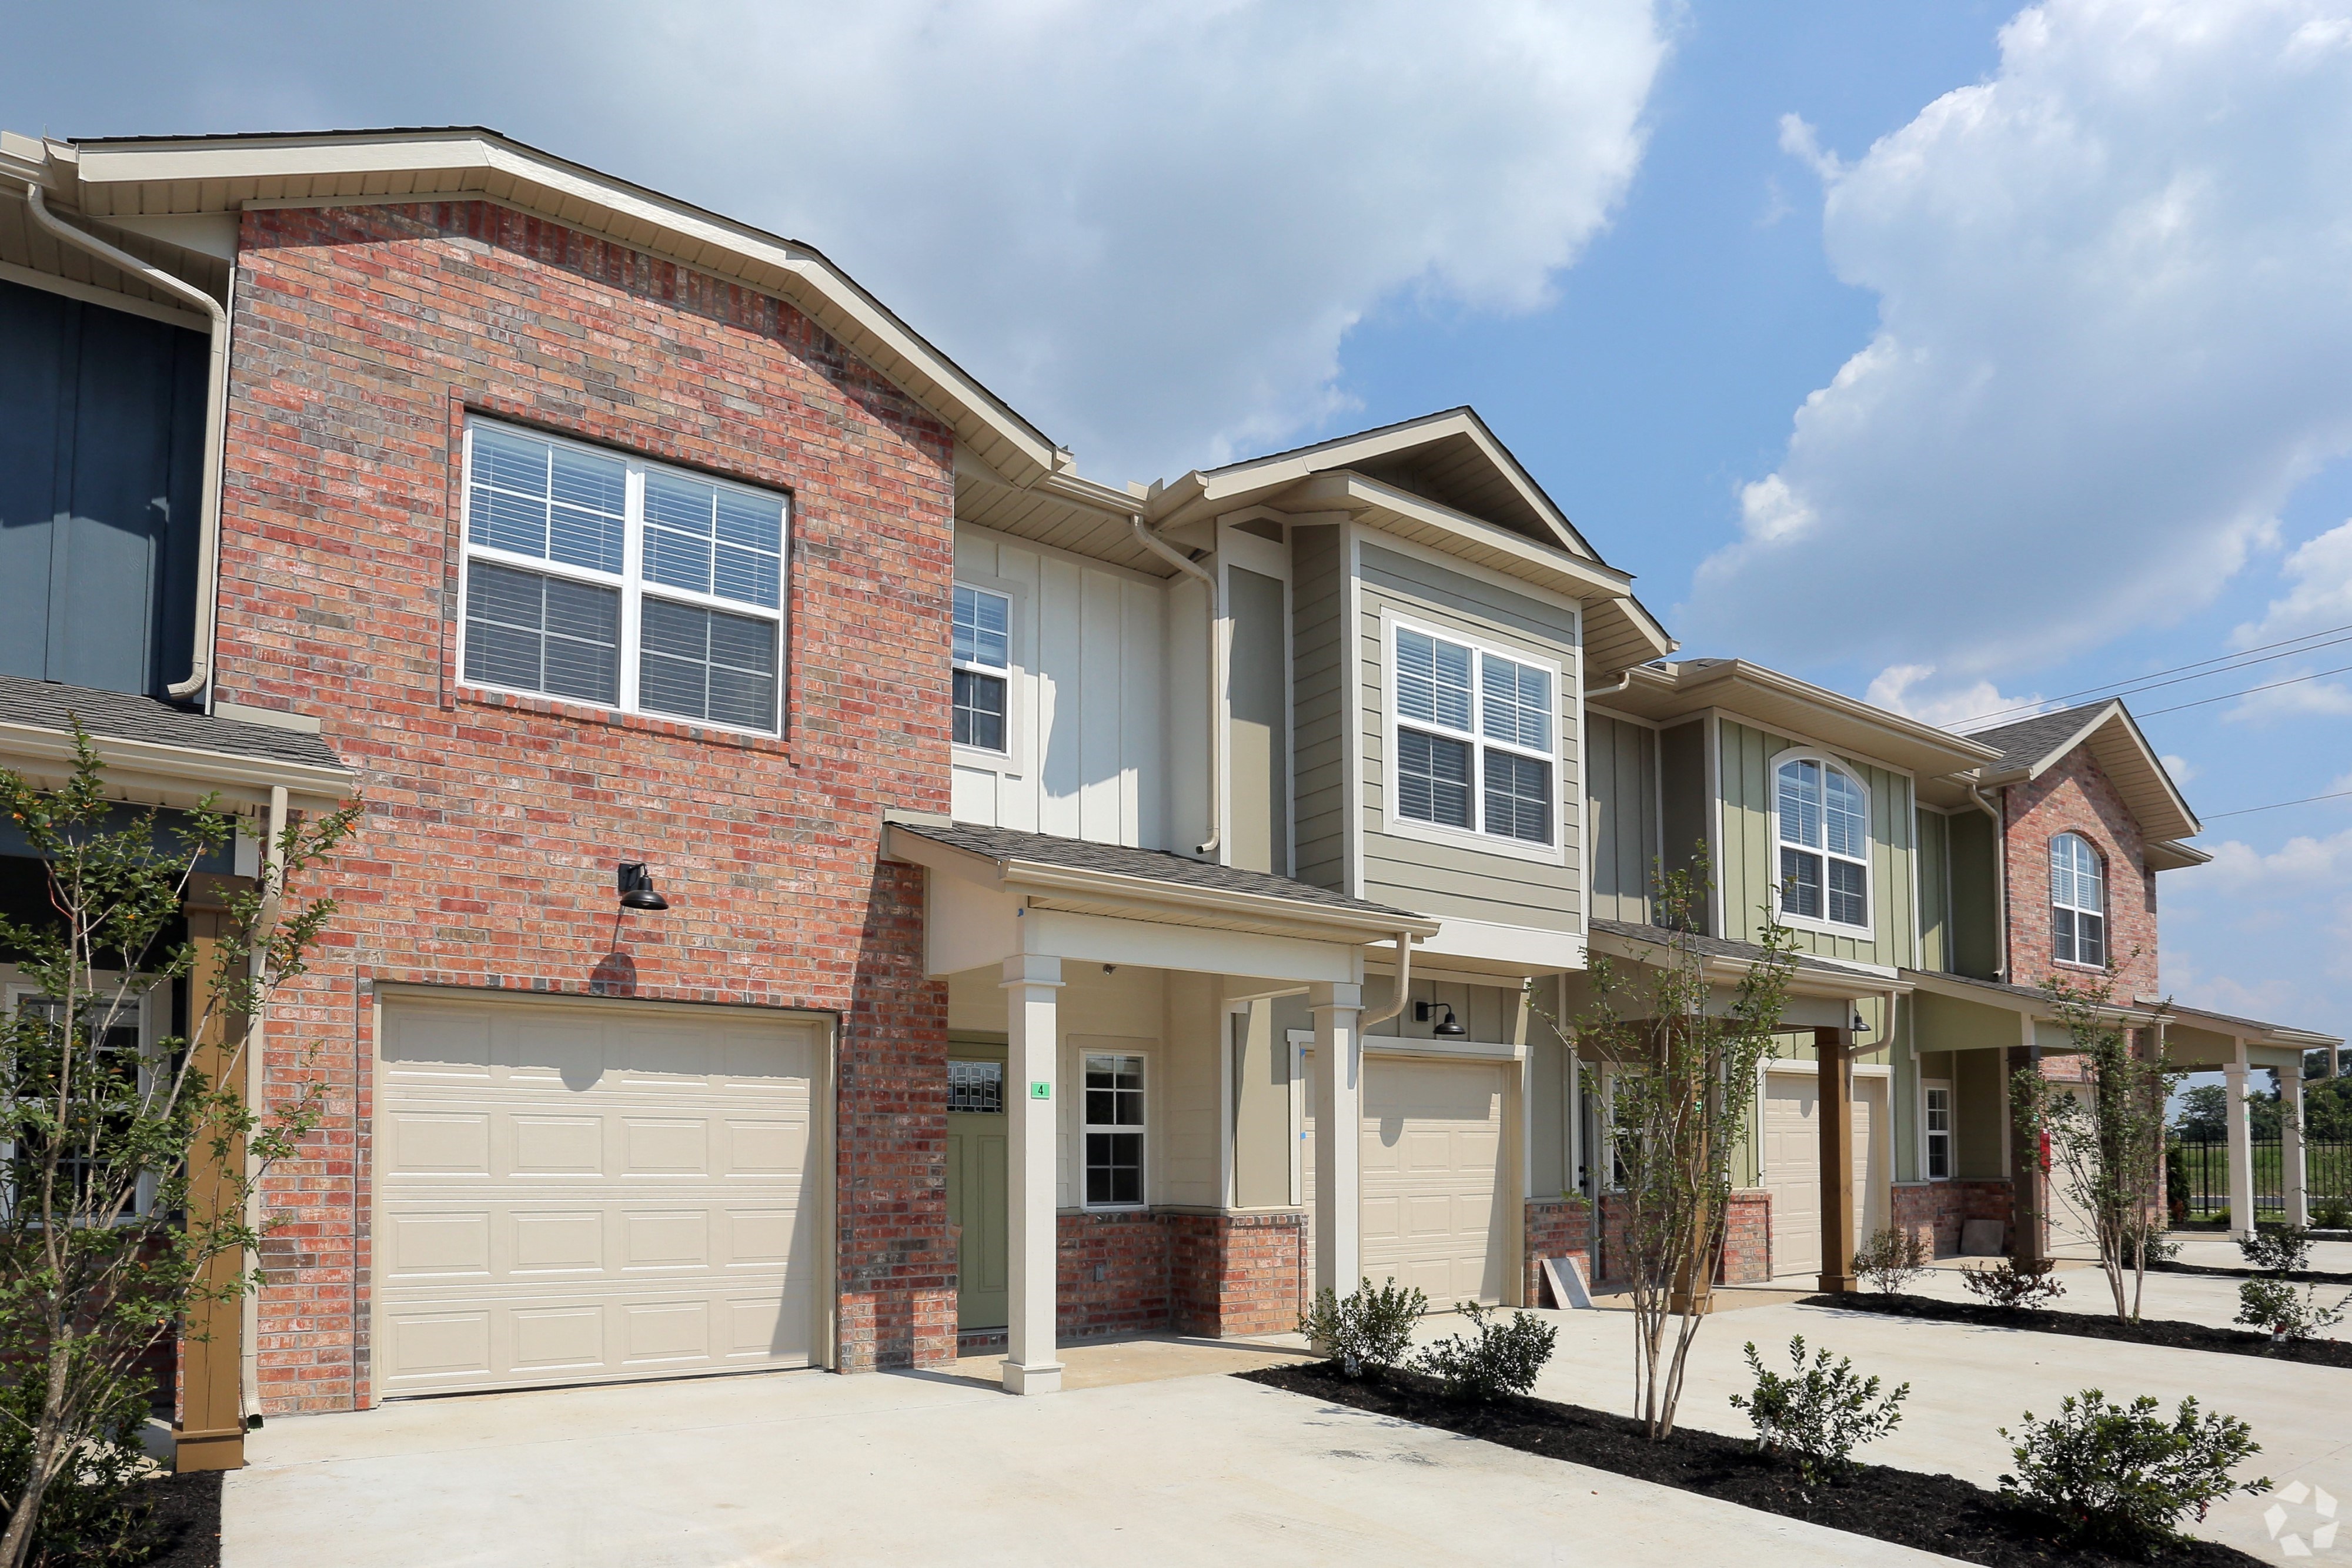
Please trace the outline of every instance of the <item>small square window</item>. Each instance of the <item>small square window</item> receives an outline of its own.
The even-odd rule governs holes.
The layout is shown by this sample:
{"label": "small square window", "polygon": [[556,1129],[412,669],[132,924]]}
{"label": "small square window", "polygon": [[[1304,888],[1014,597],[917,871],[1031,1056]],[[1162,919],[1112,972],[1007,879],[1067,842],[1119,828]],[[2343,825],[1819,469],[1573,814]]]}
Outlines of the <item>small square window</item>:
{"label": "small square window", "polygon": [[949,1113],[1002,1113],[1004,1065],[992,1061],[950,1061],[949,1064]]}

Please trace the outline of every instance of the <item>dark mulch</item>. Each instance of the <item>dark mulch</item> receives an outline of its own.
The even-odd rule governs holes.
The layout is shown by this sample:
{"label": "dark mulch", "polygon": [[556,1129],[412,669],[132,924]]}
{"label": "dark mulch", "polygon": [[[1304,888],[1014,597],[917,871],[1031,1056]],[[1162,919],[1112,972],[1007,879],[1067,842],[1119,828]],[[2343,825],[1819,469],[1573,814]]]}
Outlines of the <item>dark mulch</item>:
{"label": "dark mulch", "polygon": [[[2243,1279],[2255,1277],[2268,1271],[2242,1267],[2200,1265],[2170,1260],[2150,1261],[2147,1267],[2149,1271],[2197,1276]],[[2302,1283],[2352,1286],[2352,1273],[2318,1270],[2297,1270],[2286,1276],[2293,1281]]]}
{"label": "dark mulch", "polygon": [[207,1471],[163,1477],[146,1485],[152,1487],[161,1547],[143,1568],[221,1568],[220,1530],[223,1471]]}
{"label": "dark mulch", "polygon": [[2277,1343],[2264,1333],[2167,1320],[2126,1322],[2109,1316],[1953,1301],[1907,1294],[1853,1294],[1806,1296],[1798,1304],[2004,1329],[2025,1330],[2117,1342],[2209,1351],[2352,1370],[2352,1341],[2312,1339]]}
{"label": "dark mulch", "polygon": [[[1718,1499],[1728,1502],[1997,1568],[2030,1568],[2060,1563],[2104,1568],[2147,1562],[2055,1542],[2042,1535],[2039,1521],[1999,1495],[1952,1477],[1862,1464],[1845,1482],[1822,1490],[1810,1503],[1800,1494],[1794,1465],[1754,1452],[1752,1442],[1684,1427],[1659,1444],[1649,1441],[1640,1422],[1613,1414],[1534,1398],[1511,1398],[1483,1406],[1447,1399],[1430,1380],[1407,1373],[1388,1373],[1349,1383],[1328,1363],[1276,1366],[1240,1375],[1246,1379],[1347,1406]],[[2155,1559],[2182,1568],[2213,1568],[2257,1563],[2260,1560],[2216,1543],[2197,1541]]]}

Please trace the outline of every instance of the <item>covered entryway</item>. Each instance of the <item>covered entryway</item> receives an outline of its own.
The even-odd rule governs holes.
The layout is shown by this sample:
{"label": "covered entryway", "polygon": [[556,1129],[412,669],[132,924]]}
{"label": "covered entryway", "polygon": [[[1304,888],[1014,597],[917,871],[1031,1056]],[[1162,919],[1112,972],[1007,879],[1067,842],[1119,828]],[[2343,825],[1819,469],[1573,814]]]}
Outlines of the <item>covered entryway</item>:
{"label": "covered entryway", "polygon": [[[1390,1281],[1423,1291],[1433,1309],[1444,1310],[1460,1301],[1502,1302],[1508,1281],[1507,1174],[1505,1167],[1507,1065],[1502,1062],[1370,1057],[1365,1062],[1360,1152],[1362,1272],[1377,1285]],[[1304,1187],[1313,1190],[1314,1118],[1308,1114],[1301,1142]],[[1305,1058],[1310,1080],[1305,1103],[1312,1105],[1313,1055]]]}
{"label": "covered entryway", "polygon": [[[1771,1200],[1771,1267],[1775,1275],[1817,1273],[1822,1268],[1822,1212],[1819,1086],[1811,1062],[1776,1064],[1767,1071],[1761,1108],[1764,1186]],[[1885,1077],[1856,1075],[1853,1101],[1853,1165],[1856,1245],[1888,1223],[1889,1136]]]}
{"label": "covered entryway", "polygon": [[385,998],[377,1094],[375,1351],[379,1397],[808,1364],[818,1354],[814,1314],[821,1228],[814,1110],[825,1063],[824,1024],[750,1010],[604,1002],[409,995]]}

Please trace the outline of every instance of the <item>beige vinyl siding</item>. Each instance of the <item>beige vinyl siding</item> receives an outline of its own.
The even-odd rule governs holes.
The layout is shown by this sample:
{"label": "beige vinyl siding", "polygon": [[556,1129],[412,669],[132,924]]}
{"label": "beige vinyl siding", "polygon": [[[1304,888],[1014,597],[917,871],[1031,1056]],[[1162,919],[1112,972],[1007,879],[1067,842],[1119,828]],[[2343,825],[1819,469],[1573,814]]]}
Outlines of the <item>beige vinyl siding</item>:
{"label": "beige vinyl siding", "polygon": [[1650,922],[1653,884],[1659,843],[1656,733],[1644,727],[1589,710],[1587,723],[1589,834],[1592,856],[1592,917],[1644,925]]}
{"label": "beige vinyl siding", "polygon": [[[1576,789],[1581,789],[1572,684],[1580,679],[1575,613],[1567,607],[1545,603],[1370,543],[1361,546],[1358,669],[1363,763],[1362,897],[1432,914],[1553,931],[1580,931],[1581,847],[1577,841]],[[1555,686],[1554,810],[1562,856],[1557,863],[1392,834],[1385,831],[1387,685],[1381,617],[1383,610],[1559,664],[1561,675]]]}
{"label": "beige vinyl siding", "polygon": [[[1722,843],[1716,866],[1727,936],[1751,941],[1759,934],[1777,873],[1769,816],[1773,758],[1801,743],[1727,719],[1719,720]],[[1871,846],[1870,935],[1849,936],[1800,928],[1795,933],[1801,950],[1845,960],[1890,965],[1914,966],[1912,882],[1915,810],[1909,777],[1830,753],[1862,782],[1869,796]]]}
{"label": "beige vinyl siding", "polygon": [[1923,807],[1916,811],[1917,872],[1919,882],[1919,956],[1916,967],[1947,972],[1952,968],[1949,911],[1949,872],[1950,859],[1949,818],[1944,813]]}
{"label": "beige vinyl siding", "polygon": [[1231,816],[1229,864],[1285,876],[1290,874],[1289,811],[1289,722],[1286,673],[1285,584],[1276,579],[1234,566],[1226,573],[1229,600],[1231,675],[1227,685],[1231,756],[1227,774]]}
{"label": "beige vinyl siding", "polygon": [[1345,559],[1340,528],[1317,525],[1292,529],[1292,638],[1295,803],[1295,875],[1302,881],[1338,891],[1349,891],[1346,809]]}
{"label": "beige vinyl siding", "polygon": [[1711,837],[1709,812],[1711,801],[1706,772],[1706,725],[1696,721],[1664,729],[1657,737],[1658,764],[1661,771],[1662,859],[1665,871],[1693,871],[1697,857]]}

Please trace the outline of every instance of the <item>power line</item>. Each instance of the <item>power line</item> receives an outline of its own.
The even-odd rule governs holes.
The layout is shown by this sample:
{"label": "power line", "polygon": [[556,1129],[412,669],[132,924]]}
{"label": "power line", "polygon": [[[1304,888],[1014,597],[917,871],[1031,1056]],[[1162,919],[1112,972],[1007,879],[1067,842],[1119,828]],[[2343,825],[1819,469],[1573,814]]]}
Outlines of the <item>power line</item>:
{"label": "power line", "polygon": [[2201,820],[2208,821],[2245,814],[2252,814],[2299,805],[2331,800],[2352,797],[2352,790],[2341,790],[2293,800],[2212,814]]}
{"label": "power line", "polygon": [[[2064,704],[2080,697],[2102,695],[2126,696],[2175,684],[2281,658],[2351,640],[2352,624],[2322,630],[2272,643],[2159,670],[2110,685],[2081,689],[2045,702],[2021,704],[1957,721],[1955,728],[2015,714],[2029,714],[2053,704]],[[2204,670],[2204,665],[2222,665],[2226,668]],[[2290,650],[2285,653],[2271,653],[2279,649]]]}
{"label": "power line", "polygon": [[2304,682],[2352,672],[2352,664],[2297,676],[2242,690],[2200,699],[2138,716],[2145,718],[2229,700]]}

